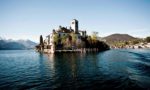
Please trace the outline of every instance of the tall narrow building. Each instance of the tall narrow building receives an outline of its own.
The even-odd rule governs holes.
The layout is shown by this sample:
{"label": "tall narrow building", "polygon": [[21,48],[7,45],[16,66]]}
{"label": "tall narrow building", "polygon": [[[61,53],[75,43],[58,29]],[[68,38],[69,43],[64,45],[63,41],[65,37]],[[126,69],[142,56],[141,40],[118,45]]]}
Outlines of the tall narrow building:
{"label": "tall narrow building", "polygon": [[78,30],[78,20],[74,19],[71,21],[71,29],[73,29],[75,33],[79,33]]}

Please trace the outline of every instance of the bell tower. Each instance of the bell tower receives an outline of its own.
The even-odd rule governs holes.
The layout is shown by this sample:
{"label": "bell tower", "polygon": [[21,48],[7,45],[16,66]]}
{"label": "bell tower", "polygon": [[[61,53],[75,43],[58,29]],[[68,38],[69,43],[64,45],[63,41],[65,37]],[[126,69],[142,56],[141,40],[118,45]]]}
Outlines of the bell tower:
{"label": "bell tower", "polygon": [[74,19],[71,21],[71,29],[73,29],[75,33],[78,33],[78,20]]}

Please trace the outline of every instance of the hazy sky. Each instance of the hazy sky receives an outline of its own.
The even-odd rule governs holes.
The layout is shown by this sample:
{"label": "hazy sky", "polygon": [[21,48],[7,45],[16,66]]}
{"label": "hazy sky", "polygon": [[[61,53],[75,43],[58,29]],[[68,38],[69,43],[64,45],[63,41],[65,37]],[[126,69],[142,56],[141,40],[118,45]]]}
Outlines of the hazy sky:
{"label": "hazy sky", "polygon": [[82,30],[88,30],[86,31],[90,33],[89,34],[93,31],[97,31],[99,32],[99,36],[105,36],[114,33],[124,33],[132,35],[138,37],[143,37],[150,36],[150,0],[0,0],[0,36],[2,37],[16,39],[29,39],[38,42],[39,38],[39,35],[43,35],[45,36],[52,32],[52,28],[56,28],[60,25],[69,27],[70,25],[70,21],[75,18],[75,19],[79,20],[79,28]]}

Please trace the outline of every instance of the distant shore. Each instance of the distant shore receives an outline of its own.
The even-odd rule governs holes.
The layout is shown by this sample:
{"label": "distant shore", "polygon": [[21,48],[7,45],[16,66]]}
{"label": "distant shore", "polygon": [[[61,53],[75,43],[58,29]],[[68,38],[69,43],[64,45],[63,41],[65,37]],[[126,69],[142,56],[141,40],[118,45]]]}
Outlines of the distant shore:
{"label": "distant shore", "polygon": [[122,49],[120,48],[127,49],[150,49],[150,43],[137,43],[139,44],[132,45],[120,46],[121,47],[112,46],[109,48],[114,49],[120,49],[118,48]]}

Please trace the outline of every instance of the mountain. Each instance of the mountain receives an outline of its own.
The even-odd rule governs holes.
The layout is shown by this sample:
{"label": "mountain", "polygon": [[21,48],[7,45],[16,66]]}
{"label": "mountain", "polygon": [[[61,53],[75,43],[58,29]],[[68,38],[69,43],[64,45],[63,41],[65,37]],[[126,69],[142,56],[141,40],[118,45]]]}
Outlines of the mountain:
{"label": "mountain", "polygon": [[29,40],[15,40],[9,39],[7,40],[0,37],[0,50],[21,50],[28,49],[32,49],[38,44],[34,42]]}
{"label": "mountain", "polygon": [[113,34],[108,36],[107,36],[103,38],[104,40],[105,38],[106,42],[111,42],[124,41],[128,41],[138,39],[130,35],[126,34]]}
{"label": "mountain", "polygon": [[25,47],[31,49],[29,48],[33,48],[38,44],[30,40],[18,40],[17,42],[24,45]]}
{"label": "mountain", "polygon": [[0,37],[0,41],[1,40],[4,38]]}

